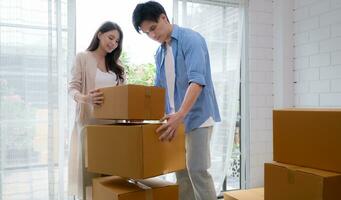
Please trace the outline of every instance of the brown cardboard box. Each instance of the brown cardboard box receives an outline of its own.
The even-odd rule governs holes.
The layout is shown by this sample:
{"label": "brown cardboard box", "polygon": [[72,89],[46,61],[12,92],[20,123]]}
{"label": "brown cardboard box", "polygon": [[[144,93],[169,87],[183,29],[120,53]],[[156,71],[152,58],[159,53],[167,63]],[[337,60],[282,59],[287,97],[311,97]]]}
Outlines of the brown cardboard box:
{"label": "brown cardboard box", "polygon": [[150,86],[136,85],[124,85],[115,87],[99,88],[104,94],[104,103],[99,107],[94,107],[93,114],[94,118],[107,119],[129,119],[152,120],[157,120],[161,119],[164,115],[165,107],[165,91],[163,88]]}
{"label": "brown cardboard box", "polygon": [[226,192],[224,194],[224,200],[264,200],[264,188],[256,188],[252,189],[242,190]]}
{"label": "brown cardboard box", "polygon": [[341,200],[341,174],[309,168],[306,168],[297,166],[278,163],[265,163],[265,177],[264,192],[265,200]]}
{"label": "brown cardboard box", "polygon": [[137,179],[142,179],[156,176],[180,170],[185,168],[185,140],[184,125],[178,128],[176,137],[170,142],[166,141],[162,142],[158,140],[159,135],[155,131],[162,124],[117,124],[115,125],[92,125],[85,128],[86,140],[85,160],[88,171],[93,172]]}
{"label": "brown cardboard box", "polygon": [[341,109],[285,109],[281,110],[273,110],[273,145],[274,161],[296,165],[341,173],[341,149]]}
{"label": "brown cardboard box", "polygon": [[174,184],[155,178],[148,179],[135,182],[128,181],[122,178],[115,176],[111,176],[109,177],[99,178],[93,179],[93,200],[178,200],[178,185]]}

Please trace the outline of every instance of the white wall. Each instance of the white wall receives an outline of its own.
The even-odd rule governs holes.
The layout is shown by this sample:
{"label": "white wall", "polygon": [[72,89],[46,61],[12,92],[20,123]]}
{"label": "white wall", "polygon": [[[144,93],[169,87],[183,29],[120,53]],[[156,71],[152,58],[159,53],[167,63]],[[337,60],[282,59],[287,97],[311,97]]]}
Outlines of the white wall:
{"label": "white wall", "polygon": [[294,66],[294,56],[293,47],[294,43],[293,34],[293,20],[294,0],[274,0],[274,33],[273,31],[274,37],[273,36],[274,46],[274,86],[273,90],[274,96],[274,108],[278,108],[293,107],[294,105],[294,72],[293,74]]}
{"label": "white wall", "polygon": [[247,187],[263,186],[263,179],[264,173],[263,162],[272,162],[272,108],[277,107],[334,107],[341,106],[341,0],[249,0],[249,13],[248,18],[249,22],[248,39],[249,88],[250,136],[250,168]]}
{"label": "white wall", "polygon": [[341,106],[341,0],[295,0],[294,21],[294,34],[295,80],[295,107],[330,107]]}
{"label": "white wall", "polygon": [[273,16],[273,4],[272,0],[249,0],[249,7],[248,20],[249,22],[248,33],[249,77],[249,96],[250,128],[250,146],[249,150],[250,166],[250,172],[247,187],[263,186],[263,180],[264,172],[263,168],[264,162],[272,161],[272,120],[273,98]]}

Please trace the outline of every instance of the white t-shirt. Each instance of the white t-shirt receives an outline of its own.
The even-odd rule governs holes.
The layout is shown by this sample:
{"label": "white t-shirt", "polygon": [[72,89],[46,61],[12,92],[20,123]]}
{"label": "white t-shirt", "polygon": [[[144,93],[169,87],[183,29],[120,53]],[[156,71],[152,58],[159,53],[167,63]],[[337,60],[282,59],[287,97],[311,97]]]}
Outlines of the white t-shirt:
{"label": "white t-shirt", "polygon": [[[166,48],[165,65],[165,69],[167,85],[167,89],[169,100],[171,110],[171,114],[175,112],[174,99],[174,95],[175,75],[175,69],[174,58],[171,46],[167,44],[166,43]],[[214,121],[212,117],[209,117],[200,127],[200,128],[205,127],[209,127],[214,125]]]}
{"label": "white t-shirt", "polygon": [[171,46],[167,44],[166,47],[165,65],[165,69],[167,85],[168,94],[171,111],[171,113],[173,113],[175,112],[174,99],[174,90],[175,78],[175,74],[174,59]]}

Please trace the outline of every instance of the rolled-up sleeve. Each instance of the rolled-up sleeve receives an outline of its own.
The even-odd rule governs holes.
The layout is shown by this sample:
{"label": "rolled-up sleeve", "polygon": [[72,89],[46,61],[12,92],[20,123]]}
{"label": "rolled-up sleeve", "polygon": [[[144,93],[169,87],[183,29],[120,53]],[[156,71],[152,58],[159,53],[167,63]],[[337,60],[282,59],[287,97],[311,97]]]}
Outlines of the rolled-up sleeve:
{"label": "rolled-up sleeve", "polygon": [[80,94],[81,94],[82,84],[82,71],[81,54],[77,54],[76,58],[74,60],[73,65],[71,71],[71,76],[70,80],[68,84],[68,93],[72,99],[76,100],[76,96]]}
{"label": "rolled-up sleeve", "polygon": [[189,84],[193,82],[198,84],[205,87],[206,83],[205,77],[206,71],[206,50],[204,40],[199,36],[201,35],[193,34],[190,37],[184,38],[183,47],[185,62],[186,68]]}

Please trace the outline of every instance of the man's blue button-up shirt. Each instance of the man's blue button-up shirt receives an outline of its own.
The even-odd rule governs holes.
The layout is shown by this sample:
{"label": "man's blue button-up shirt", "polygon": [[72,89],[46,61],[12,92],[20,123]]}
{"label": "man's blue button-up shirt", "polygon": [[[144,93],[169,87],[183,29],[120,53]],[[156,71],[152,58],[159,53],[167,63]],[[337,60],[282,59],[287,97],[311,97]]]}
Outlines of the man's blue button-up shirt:
{"label": "man's blue button-up shirt", "polygon": [[[184,99],[189,84],[193,82],[203,86],[202,92],[200,94],[195,103],[189,112],[185,117],[184,121],[186,130],[186,134],[195,128],[199,128],[210,116],[216,122],[220,121],[220,116],[212,81],[211,74],[209,55],[206,43],[203,37],[198,33],[192,30],[173,25],[173,30],[171,36],[171,45],[174,57],[175,71],[174,101],[175,111],[178,111]],[[170,108],[165,71],[165,62],[166,48],[164,43],[158,49],[155,56],[156,64],[156,74],[155,85],[166,89],[166,113],[170,114]]]}

